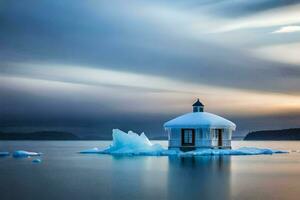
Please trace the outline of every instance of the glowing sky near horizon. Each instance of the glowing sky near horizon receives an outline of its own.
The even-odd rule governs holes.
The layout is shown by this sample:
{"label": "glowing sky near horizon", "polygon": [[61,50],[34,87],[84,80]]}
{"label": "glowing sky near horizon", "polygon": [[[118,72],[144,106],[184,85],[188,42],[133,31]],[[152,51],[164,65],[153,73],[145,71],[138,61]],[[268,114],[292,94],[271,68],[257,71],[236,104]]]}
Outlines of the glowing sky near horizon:
{"label": "glowing sky near horizon", "polygon": [[181,113],[189,112],[194,99],[201,98],[207,110],[237,121],[238,131],[243,132],[250,130],[295,127],[300,126],[300,31],[300,2],[294,1],[278,2],[274,0],[233,1],[229,0],[187,1],[131,1],[127,4],[123,1],[73,1],[55,2],[46,0],[42,2],[3,1],[0,5],[0,42],[0,91],[1,95],[0,126],[5,128],[9,127],[18,128],[40,124],[47,127],[68,123],[72,126],[93,127],[96,123],[98,132],[106,132],[112,128],[119,128],[143,130],[155,134],[163,132],[162,125],[164,121]]}

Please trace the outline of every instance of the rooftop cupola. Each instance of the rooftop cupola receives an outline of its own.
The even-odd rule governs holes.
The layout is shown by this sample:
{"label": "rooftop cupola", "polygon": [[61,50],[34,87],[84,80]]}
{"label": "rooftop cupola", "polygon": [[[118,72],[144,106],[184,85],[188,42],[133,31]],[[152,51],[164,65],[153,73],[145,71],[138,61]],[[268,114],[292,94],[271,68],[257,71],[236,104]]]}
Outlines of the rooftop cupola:
{"label": "rooftop cupola", "polygon": [[204,110],[204,106],[199,100],[198,98],[197,101],[192,105],[193,107],[193,112],[203,112]]}

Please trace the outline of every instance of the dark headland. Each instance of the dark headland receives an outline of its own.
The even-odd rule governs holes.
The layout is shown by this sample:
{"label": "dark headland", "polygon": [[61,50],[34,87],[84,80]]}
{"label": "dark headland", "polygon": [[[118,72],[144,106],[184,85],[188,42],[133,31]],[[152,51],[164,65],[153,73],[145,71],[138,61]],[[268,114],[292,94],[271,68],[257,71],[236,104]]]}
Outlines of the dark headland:
{"label": "dark headland", "polygon": [[245,140],[300,140],[300,128],[293,128],[291,129],[274,130],[270,130],[256,131],[248,133],[244,139]]}
{"label": "dark headland", "polygon": [[[23,132],[1,132],[0,130],[0,140],[112,140],[112,136],[111,135],[91,134],[77,134],[69,132],[59,131],[51,131],[47,130],[48,131]],[[148,139],[157,140],[166,140],[167,138],[166,136],[162,136],[160,137],[151,137]]]}

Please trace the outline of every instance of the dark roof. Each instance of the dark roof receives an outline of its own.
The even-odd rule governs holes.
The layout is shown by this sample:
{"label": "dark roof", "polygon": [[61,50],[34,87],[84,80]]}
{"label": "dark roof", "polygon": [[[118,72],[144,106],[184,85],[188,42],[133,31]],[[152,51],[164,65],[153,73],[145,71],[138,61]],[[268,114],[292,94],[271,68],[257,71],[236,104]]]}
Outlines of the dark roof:
{"label": "dark roof", "polygon": [[204,106],[199,100],[198,98],[197,101],[192,105],[195,106],[202,106],[203,107]]}

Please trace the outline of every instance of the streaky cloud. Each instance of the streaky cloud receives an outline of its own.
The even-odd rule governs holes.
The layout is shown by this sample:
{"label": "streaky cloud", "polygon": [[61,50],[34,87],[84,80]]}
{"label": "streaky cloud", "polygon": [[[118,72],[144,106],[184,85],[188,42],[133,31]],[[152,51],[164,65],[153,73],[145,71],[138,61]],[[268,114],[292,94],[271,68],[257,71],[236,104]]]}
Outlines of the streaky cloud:
{"label": "streaky cloud", "polygon": [[[297,43],[289,43],[272,45],[264,46],[257,48],[252,51],[254,55],[260,58],[268,60],[275,62],[279,62],[281,63],[293,65],[300,66],[300,58],[299,54],[300,50],[300,44],[299,42]],[[294,74],[296,78],[300,78],[298,77],[300,73],[299,71],[299,67],[295,67],[294,70],[286,68],[286,70],[294,71],[293,75]]]}
{"label": "streaky cloud", "polygon": [[260,12],[249,16],[238,18],[235,20],[231,20],[229,21],[224,25],[212,32],[215,32],[213,33],[227,32],[239,30],[244,29],[251,29],[269,27],[286,25],[290,25],[300,23],[300,4],[296,4],[296,5],[282,7]]}
{"label": "streaky cloud", "polygon": [[[223,113],[238,113],[241,115],[260,115],[278,112],[295,110],[299,109],[300,101],[299,94],[285,94],[236,89],[197,83],[191,83],[156,75],[157,76],[111,70],[79,66],[59,65],[44,65],[40,68],[41,64],[22,64],[11,65],[10,71],[6,71],[6,75],[0,76],[0,83],[3,85],[2,90],[9,89],[17,93],[34,94],[33,98],[35,101],[40,98],[47,97],[56,98],[57,103],[63,103],[67,102],[69,97],[77,97],[78,102],[74,102],[75,104],[87,101],[93,103],[85,108],[92,109],[93,105],[102,104],[111,105],[103,109],[114,108],[109,101],[120,102],[136,102],[117,109],[128,112],[154,112],[152,113],[183,111],[189,106],[188,99],[193,99],[198,96],[202,96],[203,100],[209,105],[215,105],[210,109]],[[11,101],[3,99],[3,105],[10,104]],[[148,106],[143,106],[146,101]],[[22,101],[15,104],[22,104]],[[171,102],[178,102],[173,105]],[[167,106],[166,101],[170,101]],[[234,101],[234,107],[231,106]],[[147,95],[147,99],[143,98]]]}
{"label": "streaky cloud", "polygon": [[272,32],[273,33],[289,33],[300,32],[300,26],[285,26],[283,27],[282,27]]}

